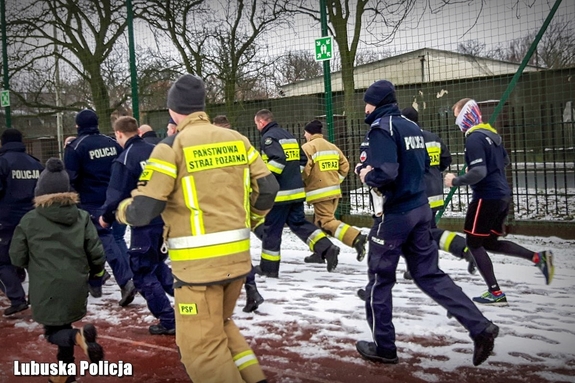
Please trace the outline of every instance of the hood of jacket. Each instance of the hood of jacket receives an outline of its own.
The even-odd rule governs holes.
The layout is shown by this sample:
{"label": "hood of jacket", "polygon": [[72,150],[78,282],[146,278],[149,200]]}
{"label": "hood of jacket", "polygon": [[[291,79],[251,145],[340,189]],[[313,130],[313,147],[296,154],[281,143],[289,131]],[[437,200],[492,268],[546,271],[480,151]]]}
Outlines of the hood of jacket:
{"label": "hood of jacket", "polygon": [[0,147],[0,154],[2,154],[6,152],[25,152],[26,150],[25,144],[21,142],[10,142],[6,143]]}
{"label": "hood of jacket", "polygon": [[491,125],[486,123],[482,123],[475,126],[467,131],[464,135],[467,137],[472,134],[475,133],[483,134],[490,138],[491,141],[497,146],[501,146],[502,142],[502,138],[497,132]]}
{"label": "hood of jacket", "polygon": [[35,197],[34,202],[35,208],[38,213],[51,221],[69,226],[76,222],[78,219],[78,210],[77,205],[79,202],[79,197],[77,193],[71,192],[67,192],[65,193],[57,193],[44,195]]}

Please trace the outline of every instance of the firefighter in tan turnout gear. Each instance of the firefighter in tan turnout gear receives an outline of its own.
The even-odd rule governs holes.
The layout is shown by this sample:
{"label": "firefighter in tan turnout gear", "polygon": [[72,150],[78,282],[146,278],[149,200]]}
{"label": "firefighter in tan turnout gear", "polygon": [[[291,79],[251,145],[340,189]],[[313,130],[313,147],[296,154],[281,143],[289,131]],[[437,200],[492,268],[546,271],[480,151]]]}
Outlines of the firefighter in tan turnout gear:
{"label": "firefighter in tan turnout gear", "polygon": [[[314,224],[330,235],[336,238],[348,246],[353,247],[357,252],[357,261],[362,261],[365,256],[365,247],[368,237],[355,228],[335,218],[335,214],[339,201],[342,196],[340,185],[348,174],[350,166],[348,160],[338,147],[323,138],[322,129],[322,123],[318,120],[313,120],[305,126],[305,137],[307,142],[301,146],[307,157],[307,161],[302,174],[306,196],[306,202],[314,206]],[[316,253],[305,258],[306,263],[323,263],[324,261],[320,255]]]}
{"label": "firefighter in tan turnout gear", "polygon": [[117,217],[119,221],[135,226],[145,225],[160,212],[165,223],[165,234],[174,277],[176,328],[176,340],[183,363],[191,380],[198,383],[245,382],[267,382],[254,353],[231,318],[245,278],[251,269],[250,246],[250,228],[255,222],[254,218],[264,216],[272,207],[279,185],[247,138],[233,130],[220,128],[211,124],[205,110],[205,85],[200,78],[186,73],[171,86],[168,95],[168,106],[171,117],[177,124],[177,133],[160,142],[154,149],[141,176],[138,188],[132,192],[132,198],[123,201],[118,208]]}

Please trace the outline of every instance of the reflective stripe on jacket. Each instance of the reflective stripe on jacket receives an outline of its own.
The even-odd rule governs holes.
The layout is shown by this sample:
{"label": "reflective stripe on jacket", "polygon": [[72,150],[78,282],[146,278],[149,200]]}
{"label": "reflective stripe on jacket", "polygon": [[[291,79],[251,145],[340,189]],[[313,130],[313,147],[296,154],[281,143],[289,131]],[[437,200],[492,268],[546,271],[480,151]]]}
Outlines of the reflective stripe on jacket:
{"label": "reflective stripe on jacket", "polygon": [[279,204],[284,203],[302,202],[305,198],[305,193],[301,174],[305,160],[305,156],[297,141],[291,133],[281,127],[275,122],[270,122],[261,130],[261,149],[262,157],[268,168],[274,175],[279,183],[280,189],[276,197],[275,202]]}
{"label": "reflective stripe on jacket", "polygon": [[[157,201],[165,201],[165,207],[162,213],[173,274],[180,281],[186,284],[198,284],[221,283],[245,276],[251,270],[250,245],[250,216],[263,216],[269,211],[276,189],[271,193],[269,205],[263,210],[257,209],[260,192],[260,180],[272,176],[258,153],[246,137],[231,129],[223,129],[212,125],[204,112],[197,112],[188,116],[178,124],[178,133],[155,146],[140,179],[138,189],[132,193],[134,201],[141,196],[149,198],[151,207]],[[131,215],[128,207],[121,206],[119,210],[128,210],[127,218]]]}

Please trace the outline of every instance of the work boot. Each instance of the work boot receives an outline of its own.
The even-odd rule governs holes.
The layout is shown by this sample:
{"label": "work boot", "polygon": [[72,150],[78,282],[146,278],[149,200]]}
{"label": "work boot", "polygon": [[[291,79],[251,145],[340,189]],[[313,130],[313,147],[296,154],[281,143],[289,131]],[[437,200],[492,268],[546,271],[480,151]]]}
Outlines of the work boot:
{"label": "work boot", "polygon": [[246,304],[242,311],[247,313],[252,312],[258,309],[259,305],[260,305],[264,302],[264,298],[260,295],[255,285],[245,284],[246,298]]}
{"label": "work boot", "polygon": [[477,366],[484,362],[490,355],[494,347],[494,339],[498,336],[499,332],[499,327],[492,323],[490,323],[485,330],[478,335],[474,339],[474,347],[473,362],[474,366]]}
{"label": "work boot", "polygon": [[468,263],[468,267],[467,269],[469,274],[475,274],[477,270],[476,269],[476,264],[473,256],[469,249],[466,247],[464,250],[463,255],[463,259],[465,259]]}
{"label": "work boot", "polygon": [[257,275],[265,276],[269,278],[279,278],[279,272],[275,271],[276,272],[268,271],[263,271],[259,265],[254,267],[254,270]]}
{"label": "work boot", "polygon": [[75,339],[76,345],[80,346],[84,352],[88,357],[91,363],[96,363],[104,359],[104,353],[103,349],[100,344],[96,343],[97,332],[95,326],[92,324],[86,324],[80,329],[76,335]]}
{"label": "work boot", "polygon": [[405,271],[403,275],[404,279],[409,280],[413,280],[413,278],[409,270]]}
{"label": "work boot", "polygon": [[356,343],[356,348],[362,357],[368,360],[380,363],[389,364],[397,364],[399,360],[396,352],[378,353],[377,348],[374,342],[360,341]]}
{"label": "work boot", "polygon": [[325,263],[325,259],[322,258],[321,255],[314,252],[314,253],[309,256],[305,257],[304,260],[305,263],[316,263],[323,264]]}
{"label": "work boot", "polygon": [[366,290],[364,289],[358,289],[357,291],[357,295],[362,301],[366,301],[367,296],[366,295]]}
{"label": "work boot", "polygon": [[169,329],[165,327],[160,323],[160,324],[153,325],[149,326],[149,333],[152,335],[175,335],[175,328]]}
{"label": "work boot", "polygon": [[356,250],[357,254],[357,261],[361,262],[365,257],[366,253],[366,251],[367,235],[363,234],[360,233],[355,239],[353,243],[353,248]]}
{"label": "work boot", "polygon": [[4,316],[9,316],[25,310],[29,308],[29,305],[25,302],[18,305],[13,305],[4,310]]}
{"label": "work boot", "polygon": [[124,307],[128,305],[133,302],[134,299],[137,292],[137,291],[134,285],[133,280],[129,280],[125,285],[125,286],[121,288],[121,294],[122,296],[118,304],[122,307]]}
{"label": "work boot", "polygon": [[102,295],[102,286],[93,286],[89,284],[88,286],[90,295],[95,298],[100,298]]}
{"label": "work boot", "polygon": [[338,264],[338,256],[340,251],[339,247],[336,246],[332,244],[324,253],[323,256],[327,263],[327,271],[330,272],[334,271]]}

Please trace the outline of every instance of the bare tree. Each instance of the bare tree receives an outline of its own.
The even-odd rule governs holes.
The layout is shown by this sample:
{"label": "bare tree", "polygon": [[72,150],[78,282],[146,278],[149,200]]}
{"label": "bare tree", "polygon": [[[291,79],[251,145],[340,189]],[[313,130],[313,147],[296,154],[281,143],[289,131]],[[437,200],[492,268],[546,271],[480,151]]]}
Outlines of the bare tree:
{"label": "bare tree", "polygon": [[108,87],[102,67],[112,54],[115,45],[126,29],[125,2],[120,0],[103,0],[95,2],[90,0],[38,0],[15,3],[9,8],[10,15],[7,25],[14,49],[11,59],[11,75],[18,78],[30,76],[31,73],[44,74],[44,80],[36,86],[38,94],[50,86],[55,87],[52,78],[55,58],[59,60],[67,72],[66,77],[73,81],[77,80],[88,85],[90,100],[77,100],[73,103],[57,107],[53,101],[26,98],[16,90],[15,94],[24,105],[55,110],[70,110],[88,106],[95,108],[104,129],[110,129],[109,115],[126,100],[121,98],[111,103]]}
{"label": "bare tree", "polygon": [[[350,118],[359,116],[363,113],[356,106],[354,100],[355,89],[354,68],[359,44],[362,34],[371,29],[374,24],[385,26],[387,31],[377,36],[378,43],[383,44],[392,40],[399,27],[415,6],[415,0],[407,0],[399,2],[391,0],[326,0],[326,10],[329,30],[337,45],[340,57],[344,95],[344,111]],[[320,10],[313,5],[316,1],[301,0],[293,10],[307,15],[316,21],[320,22]]]}
{"label": "bare tree", "polygon": [[[570,20],[559,19],[551,23],[539,42],[534,55],[530,59],[529,64],[543,67],[553,69],[568,67],[575,65],[575,37],[574,22]],[[536,36],[536,32],[534,31],[522,37],[509,41],[507,44],[499,45],[489,52],[489,56],[498,59],[517,63],[521,62],[527,53]]]}
{"label": "bare tree", "polygon": [[464,42],[458,44],[457,48],[457,52],[474,56],[484,56],[486,52],[485,53],[486,44],[474,39],[475,40],[467,40]]}
{"label": "bare tree", "polygon": [[[205,55],[204,51],[209,33],[205,24],[214,16],[209,14],[205,0],[133,0],[133,6],[136,17],[143,19],[151,26],[157,45],[168,41],[172,43],[174,51],[172,56],[169,52],[164,56],[168,61],[170,57],[176,56],[182,65],[185,72],[197,75],[201,77],[205,77],[204,62]],[[157,51],[163,50],[159,45]]]}
{"label": "bare tree", "polygon": [[275,81],[278,86],[284,85],[312,78],[321,76],[323,71],[321,63],[315,61],[314,55],[312,52],[303,50],[297,50],[295,51],[291,51],[275,60],[276,77]]}

